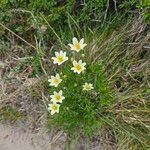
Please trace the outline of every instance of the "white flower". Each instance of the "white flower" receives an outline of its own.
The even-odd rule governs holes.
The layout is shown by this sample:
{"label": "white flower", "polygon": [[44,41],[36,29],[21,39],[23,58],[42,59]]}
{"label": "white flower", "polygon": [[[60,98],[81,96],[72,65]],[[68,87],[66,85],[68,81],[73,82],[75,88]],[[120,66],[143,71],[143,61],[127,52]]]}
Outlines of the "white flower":
{"label": "white flower", "polygon": [[72,56],[70,60],[73,62],[74,60],[74,58]]}
{"label": "white flower", "polygon": [[50,81],[50,86],[52,86],[57,87],[62,81],[62,79],[61,79],[59,74],[57,72],[56,76],[51,76],[50,80],[49,78],[48,81],[49,83]]}
{"label": "white flower", "polygon": [[53,104],[48,104],[48,110],[52,111],[51,112],[51,116],[52,115],[56,113],[59,113],[59,109],[60,105],[56,103],[51,103]]}
{"label": "white flower", "polygon": [[55,52],[55,56],[57,57],[52,57],[54,65],[55,64],[56,64],[60,65],[64,62],[68,60],[68,57],[66,57],[66,52],[61,51],[59,52]]}
{"label": "white flower", "polygon": [[80,74],[82,72],[87,68],[83,67],[87,64],[86,63],[82,63],[82,60],[79,60],[78,62],[74,60],[73,63],[73,67],[70,69],[72,70],[76,73]]}
{"label": "white flower", "polygon": [[87,44],[84,43],[84,38],[81,39],[79,43],[77,39],[75,36],[72,40],[73,44],[67,44],[70,46],[71,50],[78,52],[84,48]]}
{"label": "white flower", "polygon": [[66,98],[62,95],[63,93],[63,91],[61,89],[59,92],[55,92],[55,90],[53,94],[55,95],[50,95],[51,101],[54,103],[62,103],[62,101]]}
{"label": "white flower", "polygon": [[85,57],[85,54],[81,54],[81,57]]}
{"label": "white flower", "polygon": [[86,82],[83,86],[83,90],[85,91],[89,91],[93,89],[94,89],[93,84],[87,83]]}
{"label": "white flower", "polygon": [[47,26],[46,25],[42,25],[41,27],[41,31],[44,32],[47,30]]}

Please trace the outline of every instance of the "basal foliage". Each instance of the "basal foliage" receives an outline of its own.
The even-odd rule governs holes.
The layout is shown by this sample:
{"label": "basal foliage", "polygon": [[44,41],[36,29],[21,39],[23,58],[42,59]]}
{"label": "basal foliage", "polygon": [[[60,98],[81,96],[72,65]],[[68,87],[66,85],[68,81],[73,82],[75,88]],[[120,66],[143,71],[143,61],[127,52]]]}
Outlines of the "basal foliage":
{"label": "basal foliage", "polygon": [[[99,117],[99,114],[103,114],[103,111],[104,113],[106,107],[109,107],[109,105],[113,100],[112,93],[111,95],[110,91],[107,86],[106,78],[103,74],[103,67],[101,63],[99,62],[95,63],[89,62],[88,58],[88,54],[85,47],[84,54],[86,55],[83,55],[82,51],[77,53],[78,52],[71,52],[71,50],[68,50],[67,53],[69,60],[60,65],[56,65],[52,73],[53,77],[52,78],[56,75],[55,74],[59,73],[62,80],[60,83],[58,80],[59,85],[55,84],[58,86],[51,86],[54,84],[50,84],[49,89],[49,93],[50,95],[56,92],[63,91],[63,97],[64,95],[63,101],[60,102],[54,101],[58,104],[60,104],[59,111],[56,110],[56,114],[54,114],[52,108],[48,107],[48,108],[51,112],[51,116],[49,112],[49,115],[50,123],[56,125],[70,133],[75,134],[76,129],[77,130],[82,133],[86,134],[90,134],[97,130],[96,129],[100,128],[103,123]],[[82,62],[86,62],[85,69],[80,73],[79,74],[73,70],[71,70],[73,61],[75,60],[81,60],[82,58]],[[86,90],[83,88],[85,83],[90,83],[92,87],[93,88],[90,87]],[[50,101],[54,102],[53,95],[52,95],[50,99]],[[60,98],[62,95],[60,95],[59,100]],[[55,106],[54,109],[56,108]]]}

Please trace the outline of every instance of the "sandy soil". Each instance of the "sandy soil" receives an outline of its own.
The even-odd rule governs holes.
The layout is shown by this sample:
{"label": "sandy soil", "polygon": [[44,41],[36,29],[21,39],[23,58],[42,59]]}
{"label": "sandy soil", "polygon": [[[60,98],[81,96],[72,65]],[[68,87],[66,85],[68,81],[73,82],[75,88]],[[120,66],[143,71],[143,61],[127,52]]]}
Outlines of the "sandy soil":
{"label": "sandy soil", "polygon": [[[53,138],[49,137],[51,136],[47,134],[47,133],[43,131],[39,131],[38,133],[34,133],[30,132],[19,126],[20,127],[16,126],[4,125],[0,124],[0,150],[61,150],[65,149],[61,147],[61,145],[55,143]],[[62,138],[61,140],[63,140]],[[56,139],[55,140],[56,142]]]}
{"label": "sandy soil", "polygon": [[53,129],[52,130],[51,132],[47,132],[45,127],[44,129],[44,127],[34,131],[28,128],[28,125],[22,122],[18,122],[18,123],[11,125],[13,124],[1,124],[0,122],[0,150],[116,150],[117,148],[115,144],[112,140],[113,140],[113,137],[109,136],[112,134],[106,134],[107,138],[99,135],[97,137],[93,137],[90,142],[88,138],[80,138],[82,139],[76,141],[75,139],[70,142],[68,141],[67,136],[64,132]]}

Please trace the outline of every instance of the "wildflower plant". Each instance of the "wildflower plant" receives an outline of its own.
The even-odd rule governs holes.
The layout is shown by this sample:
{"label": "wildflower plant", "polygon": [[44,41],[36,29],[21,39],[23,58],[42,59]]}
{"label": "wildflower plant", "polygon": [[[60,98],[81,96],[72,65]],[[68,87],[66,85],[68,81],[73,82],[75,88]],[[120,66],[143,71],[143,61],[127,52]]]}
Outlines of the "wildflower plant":
{"label": "wildflower plant", "polygon": [[55,65],[54,75],[51,76],[47,81],[50,82],[49,87],[50,101],[48,105],[48,109],[53,116],[49,118],[51,118],[51,123],[52,123],[71,133],[75,133],[74,131],[78,129],[88,134],[93,133],[97,129],[101,127],[102,123],[99,118],[99,115],[110,102],[112,98],[107,86],[103,72],[104,71],[101,63],[94,63],[89,61],[88,57],[88,53],[85,48],[89,45],[85,43],[83,38],[78,42],[77,38],[72,38],[73,44],[69,44],[68,50],[64,51],[58,51],[54,52],[55,57],[52,56],[52,60]]}

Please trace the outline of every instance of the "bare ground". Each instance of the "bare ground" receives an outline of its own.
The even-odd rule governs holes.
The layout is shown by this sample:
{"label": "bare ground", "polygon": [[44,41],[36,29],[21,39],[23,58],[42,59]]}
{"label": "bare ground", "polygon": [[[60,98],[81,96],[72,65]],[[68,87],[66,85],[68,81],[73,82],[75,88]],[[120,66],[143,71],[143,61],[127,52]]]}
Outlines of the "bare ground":
{"label": "bare ground", "polygon": [[[65,140],[65,135],[61,133],[61,136],[58,137],[60,138],[53,140],[55,139],[50,136],[52,135],[45,132],[47,131],[42,131],[42,130],[35,133],[31,132],[26,128],[24,124],[19,123],[19,124],[11,126],[9,125],[0,125],[0,150],[63,150],[64,148],[62,144],[59,144]],[[60,135],[60,133],[58,134]]]}
{"label": "bare ground", "polygon": [[89,146],[88,139],[87,141],[85,140],[86,139],[79,141],[77,145],[76,141],[72,141],[68,146],[66,142],[67,137],[64,133],[60,131],[55,135],[52,134],[54,133],[49,133],[43,130],[39,130],[38,132],[34,132],[28,129],[26,125],[20,122],[19,123],[12,126],[13,125],[0,124],[0,150],[68,150],[72,149],[79,150],[83,150],[87,149],[94,150],[104,150],[108,148],[109,150],[113,150],[115,149],[114,145],[110,145],[100,144],[101,142],[97,140],[93,139],[92,145]]}

